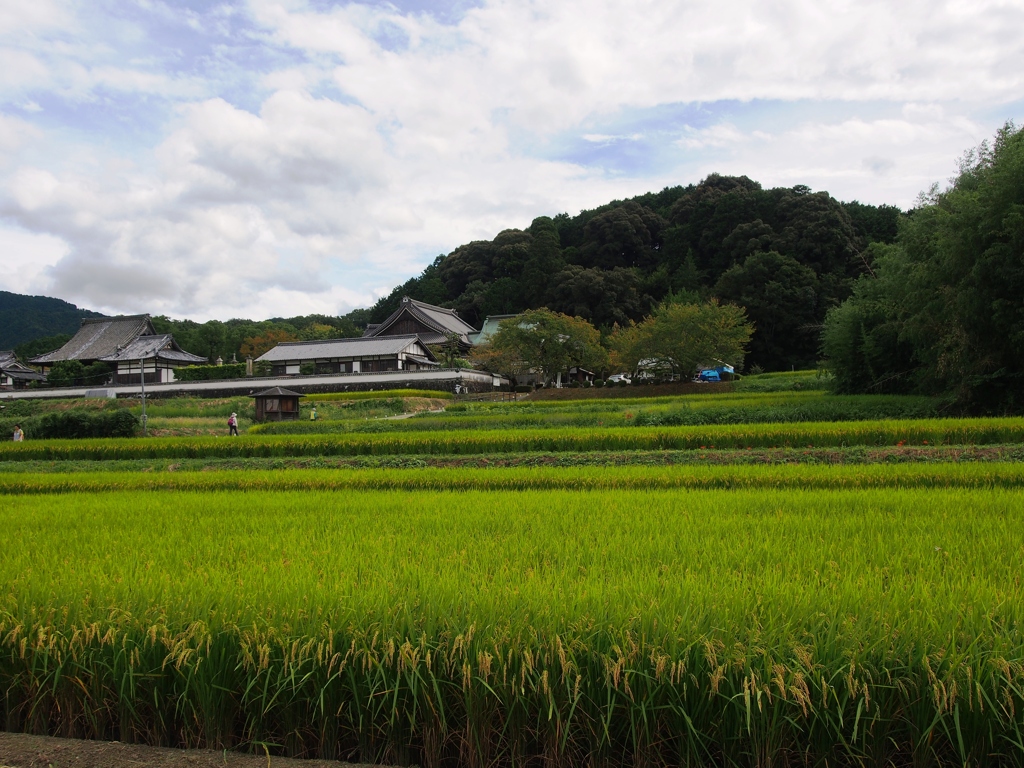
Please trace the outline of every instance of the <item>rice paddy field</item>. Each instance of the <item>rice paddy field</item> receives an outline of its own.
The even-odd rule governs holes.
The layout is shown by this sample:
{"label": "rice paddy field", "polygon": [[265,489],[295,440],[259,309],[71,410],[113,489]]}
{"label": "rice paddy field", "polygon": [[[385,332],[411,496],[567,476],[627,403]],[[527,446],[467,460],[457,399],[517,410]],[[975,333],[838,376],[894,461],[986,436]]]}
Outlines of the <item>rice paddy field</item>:
{"label": "rice paddy field", "polygon": [[[820,390],[782,390],[767,377],[763,390],[669,398],[499,403],[417,403],[400,396],[317,402],[322,419],[292,435],[255,428],[238,438],[197,436],[0,443],[0,726],[11,731],[420,766],[846,766],[1024,765],[1024,419],[951,419],[942,404],[910,398],[838,398]],[[177,418],[202,419],[205,404],[167,404]],[[700,423],[668,416],[717,413]]]}

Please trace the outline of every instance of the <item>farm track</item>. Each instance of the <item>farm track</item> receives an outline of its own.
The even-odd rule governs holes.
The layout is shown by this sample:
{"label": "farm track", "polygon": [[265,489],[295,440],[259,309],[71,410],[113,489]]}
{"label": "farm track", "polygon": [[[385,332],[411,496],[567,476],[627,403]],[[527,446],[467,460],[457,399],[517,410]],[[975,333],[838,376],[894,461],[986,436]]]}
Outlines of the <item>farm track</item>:
{"label": "farm track", "polygon": [[60,738],[27,734],[13,734],[0,731],[0,768],[130,768],[136,766],[151,768],[268,768],[341,768],[357,768],[356,764],[319,760],[303,760],[254,754],[246,754],[225,750],[173,749],[106,741]]}

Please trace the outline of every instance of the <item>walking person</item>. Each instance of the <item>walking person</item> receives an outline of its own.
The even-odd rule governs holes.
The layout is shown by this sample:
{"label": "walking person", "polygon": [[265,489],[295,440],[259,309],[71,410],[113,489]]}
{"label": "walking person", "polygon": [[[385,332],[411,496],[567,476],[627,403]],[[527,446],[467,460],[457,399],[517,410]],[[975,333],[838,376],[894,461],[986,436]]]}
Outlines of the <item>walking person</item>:
{"label": "walking person", "polygon": [[237,424],[238,426],[237,414],[233,412],[230,416],[228,420],[229,432],[229,436],[238,436],[238,431]]}
{"label": "walking person", "polygon": [[14,442],[20,442],[24,441],[24,433],[21,428],[20,425],[16,424],[13,430],[13,436],[12,438]]}

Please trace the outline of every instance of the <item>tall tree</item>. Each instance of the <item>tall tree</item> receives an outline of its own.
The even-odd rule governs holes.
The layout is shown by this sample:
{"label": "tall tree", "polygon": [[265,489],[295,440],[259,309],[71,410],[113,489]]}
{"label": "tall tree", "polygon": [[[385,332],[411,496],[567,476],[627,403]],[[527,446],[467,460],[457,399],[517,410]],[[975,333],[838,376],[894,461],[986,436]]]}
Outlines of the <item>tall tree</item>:
{"label": "tall tree", "polygon": [[[913,391],[950,395],[966,409],[986,412],[1024,409],[1024,130],[1008,123],[988,142],[962,157],[959,173],[948,189],[924,194],[912,214],[902,220],[896,244],[875,249],[878,255],[872,273],[863,277],[848,304],[828,315],[823,349],[839,381],[852,389],[871,390],[902,377]],[[868,381],[849,368],[860,360],[873,358],[867,342],[881,338],[909,349],[910,370],[901,370],[908,362],[900,354],[874,372]]]}
{"label": "tall tree", "polygon": [[768,370],[786,370],[793,366],[802,368],[816,365],[820,330],[818,306],[818,280],[814,271],[798,262],[795,258],[772,251],[754,253],[722,274],[713,291],[720,300],[744,307],[756,328],[751,341],[748,362]]}
{"label": "tall tree", "polygon": [[694,374],[699,366],[722,362],[738,368],[742,366],[746,348],[753,330],[742,308],[732,305],[723,305],[714,300],[701,303],[686,303],[666,302],[659,306],[652,315],[639,324],[618,329],[611,338],[610,343],[618,361],[628,370],[635,370],[643,363],[649,367],[666,369],[688,378]]}
{"label": "tall tree", "polygon": [[607,364],[607,353],[601,345],[599,332],[585,320],[544,309],[528,311],[500,323],[497,331],[490,339],[491,354],[519,359],[525,367],[539,370],[547,381],[575,366],[598,371]]}

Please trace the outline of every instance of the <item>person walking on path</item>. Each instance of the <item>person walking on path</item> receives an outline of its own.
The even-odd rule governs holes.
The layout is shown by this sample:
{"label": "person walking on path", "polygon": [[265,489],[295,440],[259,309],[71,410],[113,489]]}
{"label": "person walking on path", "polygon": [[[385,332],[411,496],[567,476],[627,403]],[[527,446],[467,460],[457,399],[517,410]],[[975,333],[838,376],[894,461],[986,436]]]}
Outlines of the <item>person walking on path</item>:
{"label": "person walking on path", "polygon": [[237,426],[238,422],[237,418],[237,414],[233,412],[230,416],[228,420],[229,432],[229,436],[238,436],[238,431]]}
{"label": "person walking on path", "polygon": [[13,430],[13,436],[12,438],[14,442],[20,442],[24,441],[24,433],[21,428],[20,425],[16,424]]}

